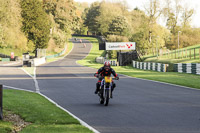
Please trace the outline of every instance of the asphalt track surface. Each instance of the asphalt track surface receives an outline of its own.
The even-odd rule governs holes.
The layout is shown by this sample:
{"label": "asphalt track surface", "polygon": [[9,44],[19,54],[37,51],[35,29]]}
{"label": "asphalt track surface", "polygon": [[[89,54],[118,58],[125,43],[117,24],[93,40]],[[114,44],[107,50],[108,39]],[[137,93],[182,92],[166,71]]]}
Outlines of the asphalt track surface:
{"label": "asphalt track surface", "polygon": [[35,84],[32,78],[28,75],[21,69],[22,63],[22,62],[7,63],[1,62],[0,65],[0,84],[3,84],[5,86],[9,86],[13,87],[27,90],[33,91],[37,90],[35,88]]}
{"label": "asphalt track surface", "polygon": [[[88,42],[85,49],[82,44],[75,43],[74,48],[70,54],[61,60],[43,65],[37,68],[37,79],[41,93],[52,99],[61,106],[69,111],[84,121],[97,130],[102,133],[200,133],[200,92],[199,90],[182,87],[171,85],[128,77],[120,75],[120,80],[116,82],[117,86],[113,94],[113,98],[107,107],[99,104],[99,98],[94,94],[95,86],[97,80],[92,76],[97,70],[79,65],[75,62],[85,57],[90,51],[91,46]],[[17,79],[13,78],[12,79],[15,85],[23,88],[27,87],[32,91],[32,87],[28,87],[28,85],[22,85],[26,83],[32,85],[32,81],[29,81],[28,77],[21,72],[19,76],[24,78],[21,83]],[[5,75],[8,79],[11,75],[17,77],[17,73],[12,75],[7,74],[1,75],[1,80]],[[10,80],[6,79],[2,81],[7,85],[10,85]],[[86,41],[82,42],[86,44]]]}

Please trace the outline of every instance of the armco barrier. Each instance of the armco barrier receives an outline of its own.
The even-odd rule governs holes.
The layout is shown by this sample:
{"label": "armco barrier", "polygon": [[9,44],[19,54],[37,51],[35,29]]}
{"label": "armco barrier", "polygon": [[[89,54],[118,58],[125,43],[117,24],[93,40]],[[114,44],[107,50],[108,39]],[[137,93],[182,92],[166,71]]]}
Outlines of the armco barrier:
{"label": "armco barrier", "polygon": [[141,62],[133,61],[133,67],[136,68],[146,70],[151,70],[161,72],[167,72],[167,70],[168,64],[157,63],[145,62]]}
{"label": "armco barrier", "polygon": [[65,47],[63,51],[57,54],[53,55],[46,56],[46,59],[49,59],[61,56],[62,55],[66,52],[67,48],[67,45],[65,45]]}
{"label": "armco barrier", "polygon": [[178,64],[174,64],[174,72],[187,73],[196,74],[200,75],[200,63],[176,63]]}
{"label": "armco barrier", "polygon": [[10,61],[10,58],[1,58],[2,62],[6,62]]}

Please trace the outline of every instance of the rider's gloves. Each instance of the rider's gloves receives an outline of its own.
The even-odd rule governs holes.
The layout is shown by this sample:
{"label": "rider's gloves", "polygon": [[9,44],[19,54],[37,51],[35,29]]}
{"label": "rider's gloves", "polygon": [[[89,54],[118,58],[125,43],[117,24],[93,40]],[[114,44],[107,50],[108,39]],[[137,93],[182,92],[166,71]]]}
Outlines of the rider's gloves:
{"label": "rider's gloves", "polygon": [[96,77],[98,77],[98,74],[96,73],[93,75]]}
{"label": "rider's gloves", "polygon": [[117,76],[114,78],[117,80],[119,80],[119,77]]}

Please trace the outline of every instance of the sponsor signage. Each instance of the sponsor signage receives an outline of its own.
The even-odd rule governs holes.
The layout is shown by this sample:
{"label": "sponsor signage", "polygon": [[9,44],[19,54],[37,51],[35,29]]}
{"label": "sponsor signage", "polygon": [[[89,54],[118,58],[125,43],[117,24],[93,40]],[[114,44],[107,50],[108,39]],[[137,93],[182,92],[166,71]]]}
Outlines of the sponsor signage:
{"label": "sponsor signage", "polygon": [[106,42],[106,50],[135,50],[135,42]]}

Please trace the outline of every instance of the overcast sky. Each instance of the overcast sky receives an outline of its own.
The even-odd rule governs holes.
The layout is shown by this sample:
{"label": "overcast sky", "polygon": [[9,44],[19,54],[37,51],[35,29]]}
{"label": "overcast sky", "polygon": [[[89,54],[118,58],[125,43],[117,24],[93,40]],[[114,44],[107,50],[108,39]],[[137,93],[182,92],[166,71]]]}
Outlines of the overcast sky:
{"label": "overcast sky", "polygon": [[[193,27],[200,28],[200,0],[182,0],[183,2],[182,1],[183,6],[186,5],[190,8],[194,8],[195,9],[195,13],[192,18],[192,22],[191,23]],[[144,5],[148,4],[149,0],[126,0],[127,3],[130,9],[135,9],[133,8],[138,7],[140,9],[144,10]],[[84,2],[93,3],[95,1],[103,1],[101,0],[75,0],[73,1]],[[162,26],[163,25],[161,21],[159,22]],[[161,2],[165,0],[160,0]],[[114,1],[116,0],[112,0],[110,1]]]}

